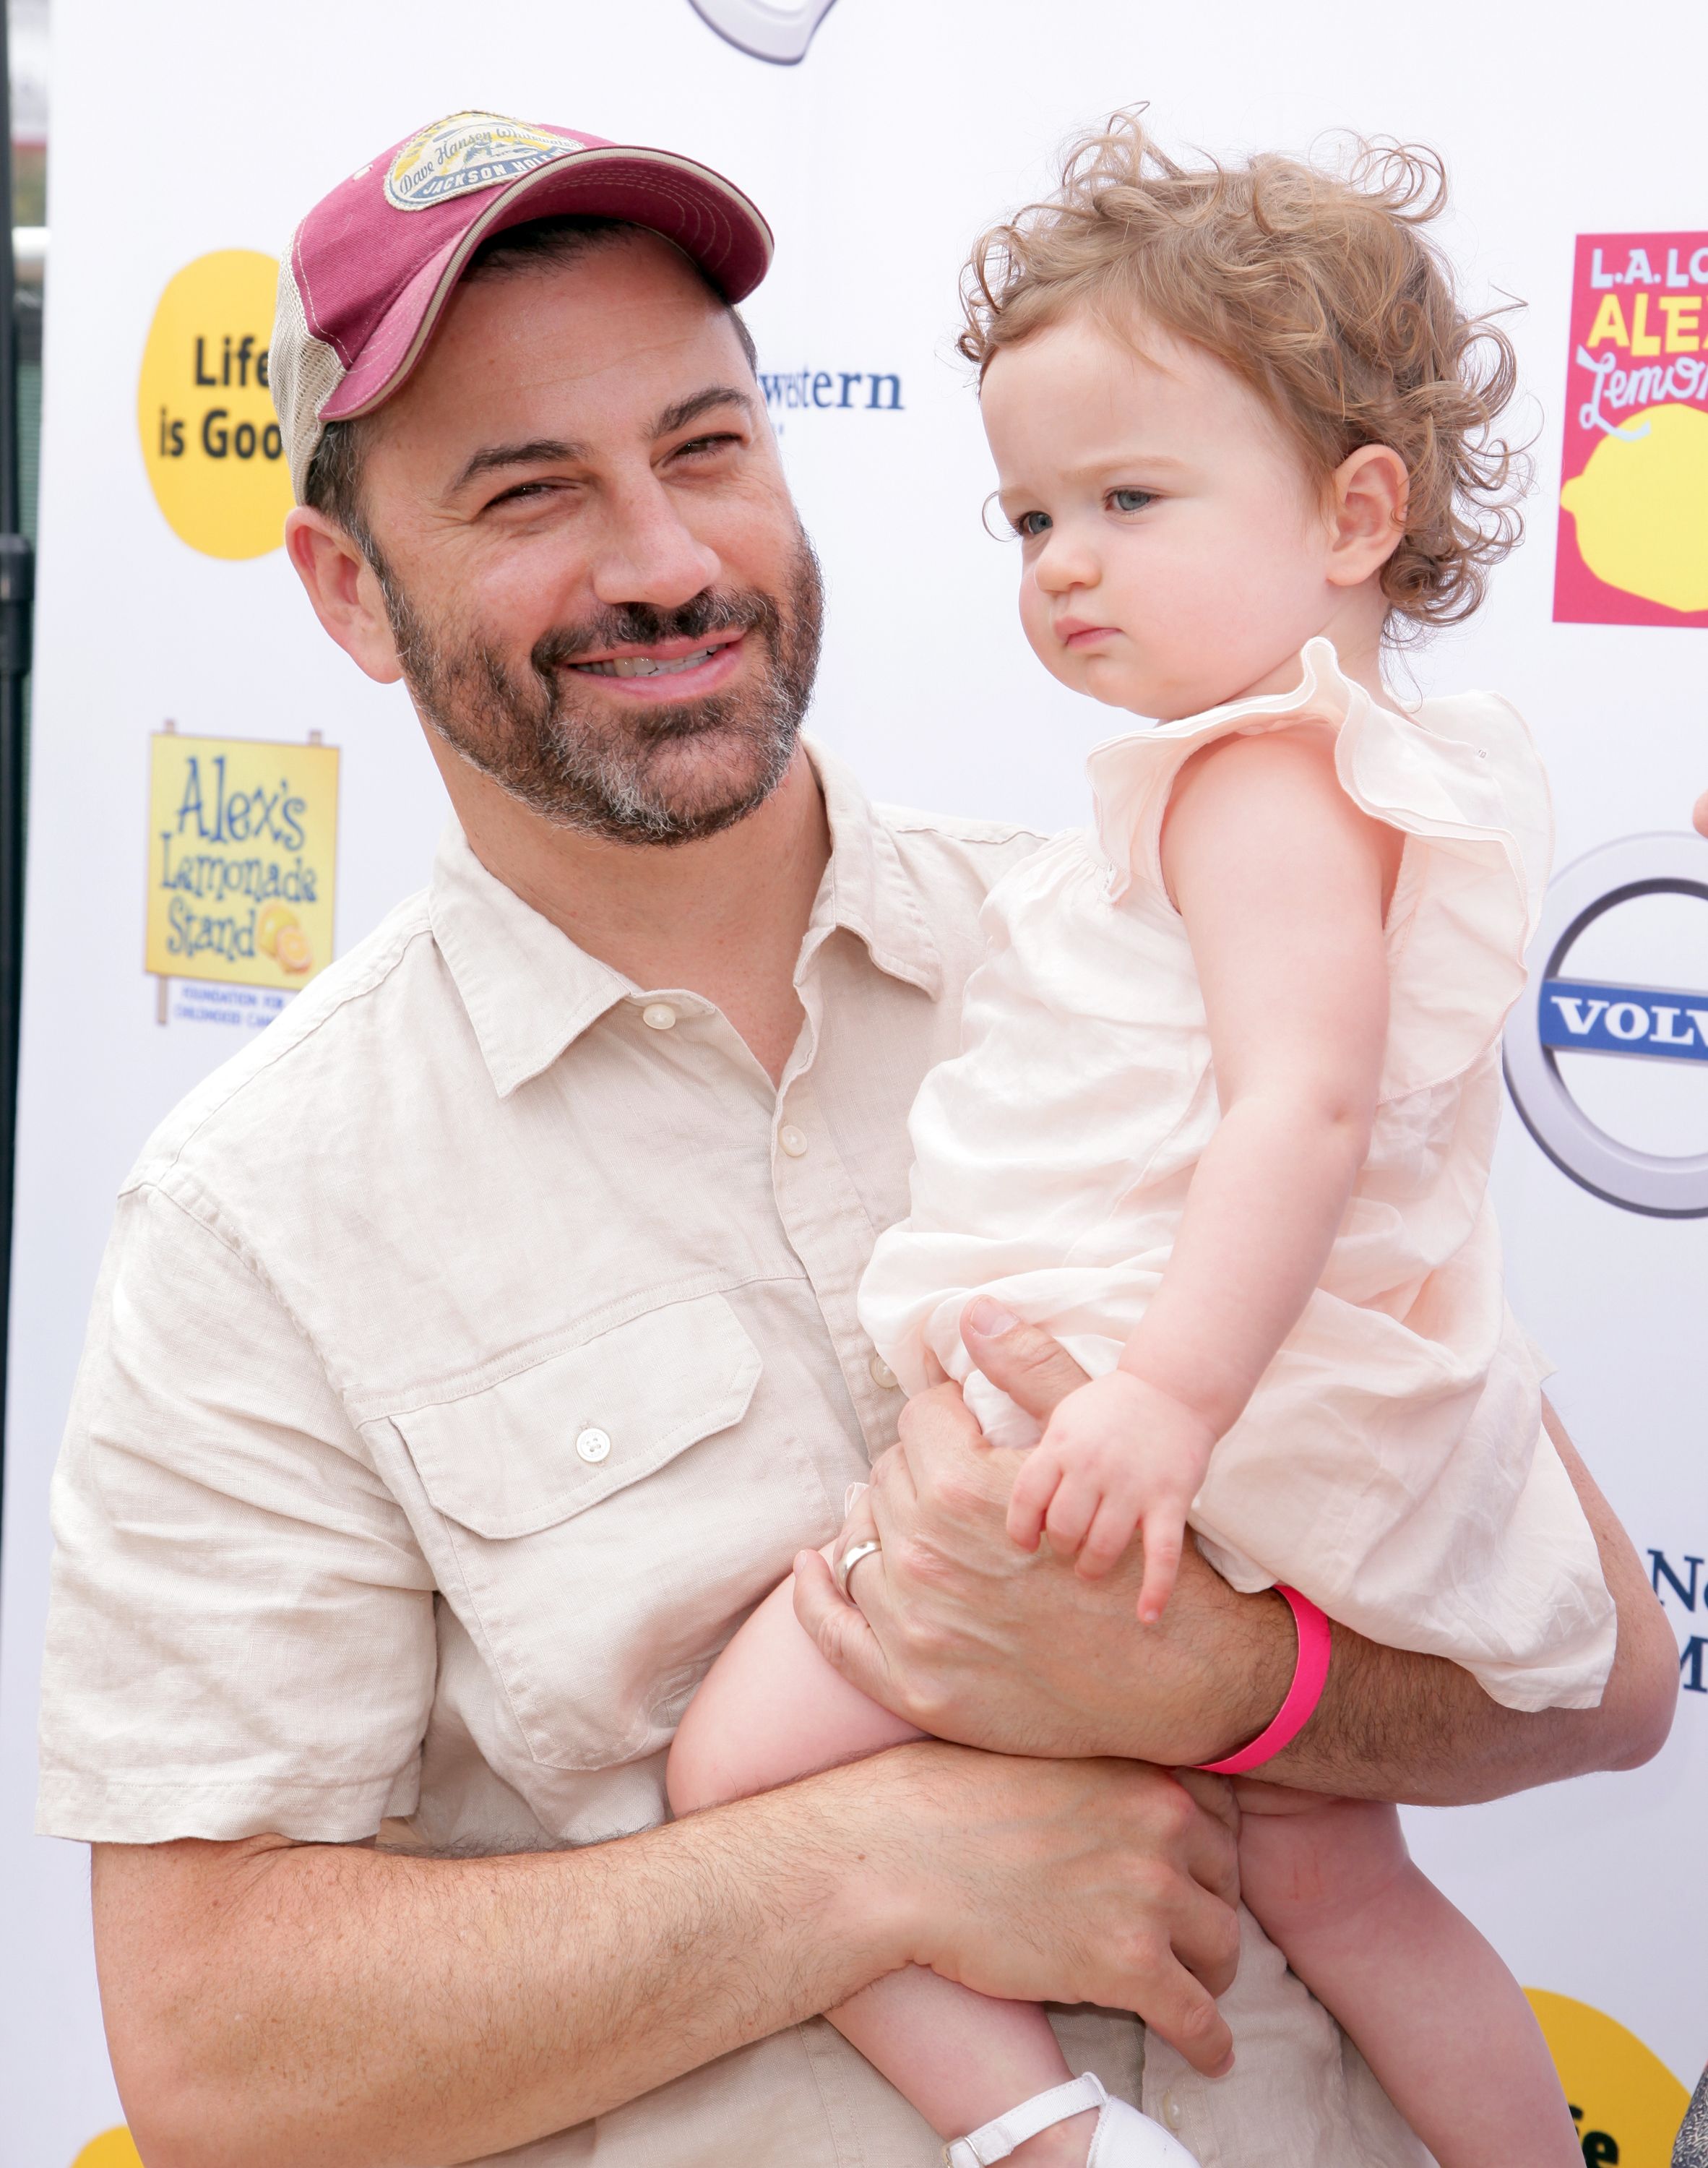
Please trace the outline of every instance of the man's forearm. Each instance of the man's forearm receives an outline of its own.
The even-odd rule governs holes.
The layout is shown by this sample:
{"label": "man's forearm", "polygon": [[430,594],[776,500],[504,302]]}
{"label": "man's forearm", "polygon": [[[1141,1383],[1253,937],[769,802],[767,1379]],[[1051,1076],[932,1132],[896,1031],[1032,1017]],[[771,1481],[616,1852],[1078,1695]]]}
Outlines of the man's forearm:
{"label": "man's forearm", "polygon": [[[881,1459],[855,1515],[884,1548],[860,1578],[859,1606],[841,1597],[816,1554],[797,1560],[796,1610],[830,1661],[875,1699],[926,1730],[1003,1752],[1037,1755],[1117,1755],[1171,1766],[1218,1760],[1261,1732],[1283,1703],[1295,1656],[1294,1628],[1278,1596],[1238,1594],[1189,1548],[1175,1595],[1159,1623],[1141,1629],[1132,1615],[1142,1560],[1133,1552],[1106,1578],[1089,1581],[1050,1556],[1021,1553],[1006,1537],[1005,1512],[1018,1457],[986,1448],[957,1394],[947,1388],[916,1397],[903,1413],[899,1444]],[[1341,1629],[1323,1703],[1299,1740],[1265,1772],[1302,1789],[1434,1804],[1468,1804],[1591,1771],[1635,1766],[1657,1751],[1667,1735],[1677,1690],[1677,1656],[1671,1634],[1628,1540],[1548,1410],[1545,1419],[1593,1529],[1620,1623],[1615,1664],[1599,1709],[1518,1714],[1490,1701],[1470,1675],[1443,1660],[1379,1648]],[[1040,1327],[979,1328],[976,1305],[962,1327],[979,1370],[1042,1422],[1085,1374]]]}
{"label": "man's forearm", "polygon": [[326,2168],[433,2168],[522,2144],[607,2110],[727,2051],[829,2007],[900,1960],[872,1884],[855,1900],[863,1771],[856,1769],[603,1846],[540,1854],[447,1861],[263,1838],[245,1846],[98,1847],[94,1897],[103,2002],[114,2064],[132,2128],[151,2168],[297,2168],[309,2159]]}

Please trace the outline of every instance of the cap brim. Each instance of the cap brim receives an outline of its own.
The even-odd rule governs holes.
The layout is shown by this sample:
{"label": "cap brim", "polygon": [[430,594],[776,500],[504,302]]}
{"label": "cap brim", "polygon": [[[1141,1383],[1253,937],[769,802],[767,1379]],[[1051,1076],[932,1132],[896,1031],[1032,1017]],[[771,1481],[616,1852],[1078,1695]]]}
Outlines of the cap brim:
{"label": "cap brim", "polygon": [[507,227],[538,218],[575,214],[629,221],[656,231],[683,249],[732,305],[745,298],[762,279],[772,258],[773,239],[769,226],[750,199],[716,172],[675,154],[640,146],[576,146],[494,193],[469,224],[412,277],[390,304],[318,417],[323,422],[350,419],[372,411],[396,391],[418,363],[449,297],[480,243]]}

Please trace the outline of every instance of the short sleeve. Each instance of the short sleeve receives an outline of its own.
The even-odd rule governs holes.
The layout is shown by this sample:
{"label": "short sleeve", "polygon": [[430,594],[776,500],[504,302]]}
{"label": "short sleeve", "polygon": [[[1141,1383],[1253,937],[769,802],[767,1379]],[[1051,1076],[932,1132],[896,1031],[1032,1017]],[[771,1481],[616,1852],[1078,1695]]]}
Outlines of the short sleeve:
{"label": "short sleeve", "polygon": [[212,1226],[156,1186],[127,1191],[108,1249],[51,1499],[55,1550],[42,1692],[39,1830],[83,1841],[146,1842],[278,1833],[303,1840],[353,1841],[374,1834],[384,1816],[411,1811],[436,1669],[432,1577],[401,1507],[377,1477],[312,1347],[254,1266]]}

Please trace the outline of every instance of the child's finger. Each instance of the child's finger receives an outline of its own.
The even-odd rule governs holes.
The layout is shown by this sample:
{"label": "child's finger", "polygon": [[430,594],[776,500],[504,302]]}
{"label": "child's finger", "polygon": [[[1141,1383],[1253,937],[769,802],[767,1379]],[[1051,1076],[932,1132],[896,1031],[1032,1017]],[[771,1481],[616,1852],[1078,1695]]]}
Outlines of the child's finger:
{"label": "child's finger", "polygon": [[1037,1550],[1045,1522],[1060,1475],[1059,1461],[1046,1445],[1040,1444],[1026,1459],[1015,1482],[1008,1508],[1006,1529],[1011,1540],[1028,1553]]}
{"label": "child's finger", "polygon": [[1050,1502],[1044,1524],[1053,1554],[1064,1560],[1076,1555],[1101,1503],[1099,1490],[1083,1476],[1070,1471],[1064,1473]]}
{"label": "child's finger", "polygon": [[1143,1574],[1138,1602],[1138,1616],[1142,1623],[1155,1623],[1161,1617],[1176,1581],[1184,1540],[1184,1522],[1178,1514],[1172,1512],[1148,1514],[1143,1519]]}
{"label": "child's finger", "polygon": [[1135,1507],[1124,1501],[1106,1496],[1099,1506],[1080,1549],[1076,1570],[1086,1578],[1101,1578],[1109,1572],[1127,1549],[1138,1526],[1138,1515]]}

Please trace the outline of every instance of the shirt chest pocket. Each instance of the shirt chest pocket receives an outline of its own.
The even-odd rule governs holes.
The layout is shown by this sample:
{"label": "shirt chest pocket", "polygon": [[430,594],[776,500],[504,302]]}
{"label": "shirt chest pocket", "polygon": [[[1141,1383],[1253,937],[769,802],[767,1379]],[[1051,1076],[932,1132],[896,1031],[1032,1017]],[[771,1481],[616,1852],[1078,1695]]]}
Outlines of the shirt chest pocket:
{"label": "shirt chest pocket", "polygon": [[782,1576],[795,1549],[822,1516],[821,1488],[806,1462],[755,1403],[763,1374],[758,1350],[726,1299],[714,1294],[666,1305],[629,1320],[484,1390],[391,1418],[434,1515],[430,1537],[445,1597],[463,1616],[535,1760],[557,1768],[597,1770],[654,1751],[666,1741],[688,1694],[737,1618]]}

